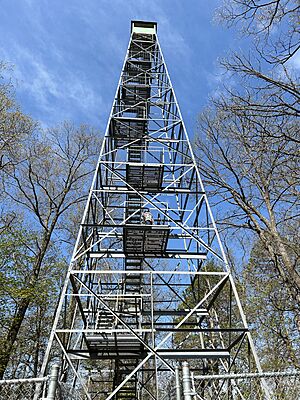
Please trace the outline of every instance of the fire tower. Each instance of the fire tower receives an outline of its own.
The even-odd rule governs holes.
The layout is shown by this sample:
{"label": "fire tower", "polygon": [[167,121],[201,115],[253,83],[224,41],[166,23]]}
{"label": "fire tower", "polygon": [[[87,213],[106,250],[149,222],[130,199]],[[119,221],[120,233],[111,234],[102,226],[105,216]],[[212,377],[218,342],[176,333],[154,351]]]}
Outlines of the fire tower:
{"label": "fire tower", "polygon": [[[131,36],[109,119],[101,152],[84,213],[72,259],[58,307],[43,367],[43,373],[53,360],[60,362],[60,379],[79,391],[85,399],[145,400],[174,399],[175,373],[180,362],[188,362],[190,370],[203,374],[254,372],[260,369],[246,321],[227,262],[176,98],[158,40],[156,23],[133,21],[131,25]],[[200,399],[230,399],[241,390],[233,380],[224,390],[222,383],[211,380],[205,387],[196,388]]]}

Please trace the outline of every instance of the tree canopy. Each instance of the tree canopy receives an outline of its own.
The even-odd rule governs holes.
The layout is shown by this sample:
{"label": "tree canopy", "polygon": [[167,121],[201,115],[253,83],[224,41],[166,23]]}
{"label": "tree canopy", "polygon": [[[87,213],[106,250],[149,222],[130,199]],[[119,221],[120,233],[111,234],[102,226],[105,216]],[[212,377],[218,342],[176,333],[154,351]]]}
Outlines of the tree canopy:
{"label": "tree canopy", "polygon": [[[54,128],[42,129],[38,123],[21,111],[14,98],[14,88],[11,82],[5,82],[4,77],[0,89],[0,118],[1,140],[0,144],[1,176],[1,198],[0,279],[1,283],[0,304],[3,317],[1,321],[0,354],[0,379],[4,376],[9,377],[36,376],[40,366],[63,277],[67,269],[68,247],[70,236],[74,236],[73,228],[74,219],[79,223],[81,206],[86,196],[84,190],[94,169],[99,150],[100,136],[96,130],[84,125],[77,127],[67,121]],[[2,70],[7,67],[2,63]]]}

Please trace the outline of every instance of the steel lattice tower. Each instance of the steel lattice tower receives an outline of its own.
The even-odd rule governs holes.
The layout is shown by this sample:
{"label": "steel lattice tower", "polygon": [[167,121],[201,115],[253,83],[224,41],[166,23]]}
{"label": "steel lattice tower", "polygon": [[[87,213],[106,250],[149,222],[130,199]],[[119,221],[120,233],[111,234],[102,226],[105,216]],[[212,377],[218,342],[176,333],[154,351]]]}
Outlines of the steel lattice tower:
{"label": "steel lattice tower", "polygon": [[[61,379],[80,389],[88,399],[162,399],[174,398],[173,392],[175,365],[181,361],[189,361],[190,369],[205,374],[256,371],[260,369],[246,321],[205,192],[156,33],[156,23],[132,21],[131,36],[106,131],[98,164],[95,173],[71,262],[57,311],[43,367],[44,374],[49,361],[61,354]],[[212,381],[205,393],[198,391],[206,399],[231,399],[232,393],[238,389],[234,381],[223,398],[221,388]]]}

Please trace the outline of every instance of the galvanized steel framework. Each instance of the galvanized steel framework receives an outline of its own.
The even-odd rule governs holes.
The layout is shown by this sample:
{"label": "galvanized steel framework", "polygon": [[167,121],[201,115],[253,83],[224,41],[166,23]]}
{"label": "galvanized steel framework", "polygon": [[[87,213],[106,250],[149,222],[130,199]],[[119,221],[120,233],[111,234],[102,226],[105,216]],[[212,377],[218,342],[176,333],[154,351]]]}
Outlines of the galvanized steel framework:
{"label": "galvanized steel framework", "polygon": [[[51,355],[61,353],[61,380],[70,382],[81,389],[88,399],[157,399],[168,398],[169,387],[174,386],[175,367],[179,360],[189,361],[191,370],[203,374],[261,371],[238,295],[231,275],[180,111],[156,34],[156,23],[133,21],[130,40],[109,120],[98,164],[95,173],[71,262],[57,312],[43,367],[44,374]],[[218,387],[212,382],[209,386],[211,399],[218,399]]]}

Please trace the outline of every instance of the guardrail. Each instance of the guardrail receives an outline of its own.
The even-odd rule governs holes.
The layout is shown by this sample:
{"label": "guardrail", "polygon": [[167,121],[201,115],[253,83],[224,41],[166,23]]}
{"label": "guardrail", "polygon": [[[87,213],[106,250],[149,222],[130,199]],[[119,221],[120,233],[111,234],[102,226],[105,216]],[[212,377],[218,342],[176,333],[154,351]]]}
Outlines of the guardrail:
{"label": "guardrail", "polygon": [[[191,374],[191,380],[192,386],[191,393],[193,399],[206,400],[225,400],[229,399],[240,400],[300,400],[300,371],[285,371],[283,372],[274,372],[252,373],[238,374],[206,375],[195,375]],[[189,397],[183,399],[191,399]]]}
{"label": "guardrail", "polygon": [[66,384],[58,381],[59,365],[53,365],[49,376],[38,378],[18,379],[4,380],[0,380],[0,400],[84,400],[85,398],[75,389],[70,387]]}

